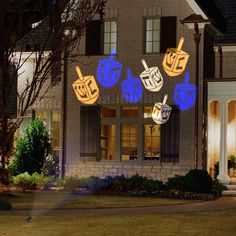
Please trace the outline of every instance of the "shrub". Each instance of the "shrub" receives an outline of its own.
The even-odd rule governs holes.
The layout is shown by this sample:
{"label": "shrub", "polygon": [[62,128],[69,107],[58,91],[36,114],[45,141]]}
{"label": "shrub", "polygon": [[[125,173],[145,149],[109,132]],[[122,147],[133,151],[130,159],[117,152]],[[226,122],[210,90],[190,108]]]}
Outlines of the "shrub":
{"label": "shrub", "polygon": [[214,180],[213,182],[212,193],[213,193],[215,197],[219,197],[222,196],[222,193],[225,189],[226,191],[226,186],[225,186],[217,180]]}
{"label": "shrub", "polygon": [[185,178],[184,176],[176,175],[176,176],[168,178],[167,187],[170,190],[177,190],[175,189],[182,191],[184,190]]}
{"label": "shrub", "polygon": [[16,154],[14,159],[10,165],[11,170],[16,174],[27,172],[32,175],[34,172],[41,173],[44,164],[47,156],[49,155],[52,149],[51,146],[49,134],[47,129],[43,121],[39,119],[32,121],[29,125],[25,130],[23,136],[19,140],[17,144]]}
{"label": "shrub", "polygon": [[43,175],[42,174],[34,173],[31,176],[28,172],[24,172],[26,173],[23,173],[13,177],[12,180],[12,182],[13,186],[21,188],[23,191],[24,192],[27,190],[34,190],[41,187],[46,183],[47,179],[48,178],[43,177]]}
{"label": "shrub", "polygon": [[12,208],[11,204],[7,201],[3,199],[0,199],[0,210],[8,210],[12,209]]}
{"label": "shrub", "polygon": [[198,169],[193,169],[195,170],[191,170],[185,175],[184,180],[184,190],[189,192],[200,193],[211,193],[212,191],[213,181],[211,177],[208,173],[207,171]]}

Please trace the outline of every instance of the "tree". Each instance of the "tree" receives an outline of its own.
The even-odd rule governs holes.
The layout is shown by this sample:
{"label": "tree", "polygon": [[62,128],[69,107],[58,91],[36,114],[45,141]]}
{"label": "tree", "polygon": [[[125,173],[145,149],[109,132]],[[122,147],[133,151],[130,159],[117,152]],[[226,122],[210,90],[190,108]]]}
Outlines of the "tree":
{"label": "tree", "polygon": [[51,153],[52,149],[50,140],[50,136],[48,132],[47,127],[41,119],[37,119],[32,121],[25,130],[23,136],[18,140],[15,158],[11,164],[11,169],[13,170],[14,174],[18,174],[26,172],[32,174],[36,172],[40,174],[42,171],[42,169],[48,155]]}
{"label": "tree", "polygon": [[[63,56],[66,50],[67,59],[72,61],[79,56],[79,42],[88,22],[94,17],[96,13],[101,13],[103,6],[100,0],[44,0],[40,1],[34,0],[2,0],[0,4],[0,99],[0,153],[2,170],[4,170],[13,150],[14,133],[19,127],[26,112],[35,102],[39,98],[43,98],[47,91],[60,82],[61,78],[61,68],[63,64]],[[23,90],[17,92],[17,80],[20,70],[30,57],[34,57],[35,63],[32,79],[27,80]],[[43,41],[39,42],[33,40],[28,37],[31,24],[41,20],[43,24],[48,24],[47,31]],[[21,55],[28,50],[28,54],[26,58]],[[29,48],[27,42],[31,39],[31,47]],[[16,53],[18,56],[18,61],[14,61]],[[48,45],[50,45],[51,49],[48,53]],[[14,100],[17,97],[17,107]]]}

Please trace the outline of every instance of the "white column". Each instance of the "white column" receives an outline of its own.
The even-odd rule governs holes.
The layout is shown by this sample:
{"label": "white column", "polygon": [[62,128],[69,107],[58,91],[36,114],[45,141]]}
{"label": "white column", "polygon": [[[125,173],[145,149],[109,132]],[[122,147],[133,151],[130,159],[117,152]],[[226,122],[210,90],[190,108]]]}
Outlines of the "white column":
{"label": "white column", "polygon": [[221,99],[223,100],[220,100],[220,148],[219,167],[219,174],[217,177],[217,179],[219,179],[221,183],[225,184],[229,184],[230,180],[230,178],[228,175],[228,170],[227,151],[227,133],[228,113],[228,103],[225,99]]}

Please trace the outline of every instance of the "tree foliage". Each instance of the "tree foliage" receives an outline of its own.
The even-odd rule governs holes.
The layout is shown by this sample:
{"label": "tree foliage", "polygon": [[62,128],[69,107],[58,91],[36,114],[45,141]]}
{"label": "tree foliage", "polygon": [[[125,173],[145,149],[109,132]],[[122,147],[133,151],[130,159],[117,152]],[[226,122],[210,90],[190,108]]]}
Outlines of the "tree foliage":
{"label": "tree foliage", "polygon": [[13,170],[14,174],[18,174],[26,172],[30,174],[36,173],[41,173],[44,164],[47,156],[51,153],[52,149],[50,140],[50,136],[48,132],[47,127],[41,119],[37,119],[31,122],[25,130],[23,136],[19,140],[17,144],[17,148],[15,158],[11,165],[11,169]]}

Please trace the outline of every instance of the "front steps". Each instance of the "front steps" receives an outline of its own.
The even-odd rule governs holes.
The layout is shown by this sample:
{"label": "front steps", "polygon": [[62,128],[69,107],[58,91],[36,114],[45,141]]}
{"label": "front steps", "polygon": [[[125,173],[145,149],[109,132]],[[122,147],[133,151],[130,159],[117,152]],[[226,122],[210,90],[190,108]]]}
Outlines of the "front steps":
{"label": "front steps", "polygon": [[236,196],[236,178],[231,178],[230,183],[231,184],[227,185],[226,184],[227,190],[223,191],[222,195],[227,196]]}

